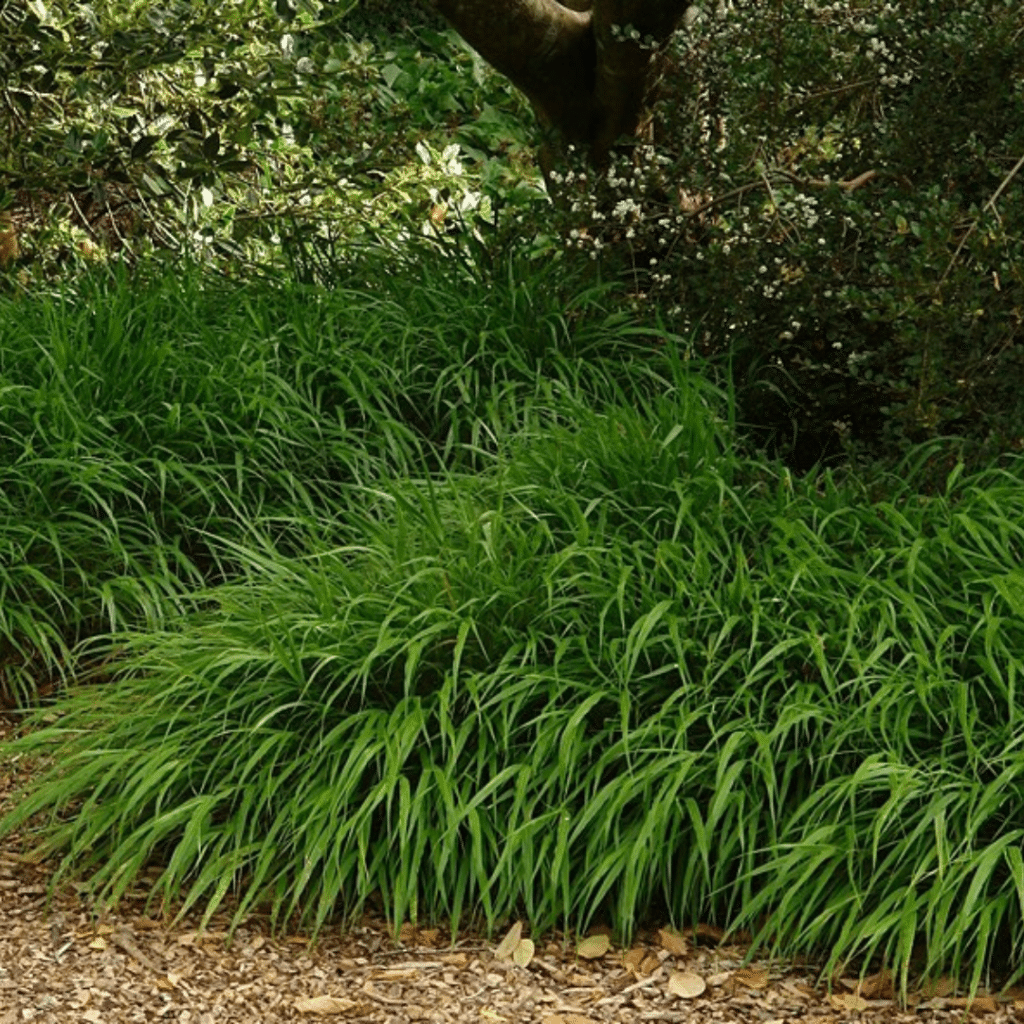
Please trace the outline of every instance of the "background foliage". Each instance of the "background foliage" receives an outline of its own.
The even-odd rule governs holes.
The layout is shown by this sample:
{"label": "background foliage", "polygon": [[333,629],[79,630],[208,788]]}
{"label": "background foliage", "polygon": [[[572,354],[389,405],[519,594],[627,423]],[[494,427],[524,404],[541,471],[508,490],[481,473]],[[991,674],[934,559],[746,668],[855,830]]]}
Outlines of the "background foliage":
{"label": "background foliage", "polygon": [[576,166],[565,229],[570,246],[624,266],[637,298],[659,310],[680,333],[696,332],[702,353],[723,355],[733,366],[742,412],[769,448],[803,469],[821,460],[897,458],[909,443],[943,435],[963,435],[972,465],[1024,445],[1021,330],[1024,313],[1024,119],[1024,24],[1019,5],[1011,2],[860,4],[742,1],[702,12],[664,60],[656,139],[622,153],[617,170],[596,190]]}

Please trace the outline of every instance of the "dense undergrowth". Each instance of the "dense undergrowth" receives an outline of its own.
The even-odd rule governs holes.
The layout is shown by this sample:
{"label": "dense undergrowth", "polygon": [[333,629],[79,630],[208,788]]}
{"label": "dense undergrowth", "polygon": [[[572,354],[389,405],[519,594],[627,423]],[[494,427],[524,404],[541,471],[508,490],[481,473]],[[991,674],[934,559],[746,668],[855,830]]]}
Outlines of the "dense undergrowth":
{"label": "dense undergrowth", "polygon": [[1024,462],[958,476],[925,498],[916,485],[930,450],[915,448],[895,473],[867,480],[827,473],[796,479],[778,465],[740,454],[729,397],[708,384],[680,338],[640,330],[593,290],[560,293],[514,262],[489,275],[429,258],[395,274],[370,259],[330,290],[230,283],[198,274],[89,278],[67,294],[4,299],[0,317],[0,668],[8,700],[26,701],[43,679],[79,672],[78,683],[3,752],[49,762],[0,829],[32,825],[31,837],[109,898],[124,892],[145,865],[163,866],[155,896],[211,909],[231,893],[239,915],[268,903],[276,921],[322,926],[381,896],[392,918],[499,921],[523,912],[536,928],[608,921],[625,936],[648,916],[752,928],[769,949],[887,965],[909,978],[953,970],[965,985],[1024,973],[1024,731],[1020,682],[1024,659]]}

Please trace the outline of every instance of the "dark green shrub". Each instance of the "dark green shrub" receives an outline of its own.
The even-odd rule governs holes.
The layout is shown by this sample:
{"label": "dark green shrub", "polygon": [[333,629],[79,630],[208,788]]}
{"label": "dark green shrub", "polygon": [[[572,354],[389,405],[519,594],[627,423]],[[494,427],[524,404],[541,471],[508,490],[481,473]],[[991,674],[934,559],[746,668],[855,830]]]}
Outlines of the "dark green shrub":
{"label": "dark green shrub", "polygon": [[568,244],[625,273],[634,303],[654,305],[679,333],[693,332],[703,353],[731,361],[739,391],[741,417],[754,425],[759,442],[799,467],[846,458],[893,460],[912,442],[957,433],[971,462],[1024,446],[1024,352],[1019,345],[1024,308],[1024,194],[1019,173],[1024,146],[1024,40],[1018,3],[814,3],[747,0],[723,15],[706,10],[679,34],[662,75],[657,138],[625,150],[596,188],[570,160],[563,229]]}

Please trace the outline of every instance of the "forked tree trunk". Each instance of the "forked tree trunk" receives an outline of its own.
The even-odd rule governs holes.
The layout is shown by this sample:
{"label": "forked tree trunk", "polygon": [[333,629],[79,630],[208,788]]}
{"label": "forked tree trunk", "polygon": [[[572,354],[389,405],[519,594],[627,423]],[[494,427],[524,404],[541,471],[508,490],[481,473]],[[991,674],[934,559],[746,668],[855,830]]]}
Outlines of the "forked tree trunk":
{"label": "forked tree trunk", "polygon": [[623,136],[635,137],[643,121],[645,98],[654,64],[655,48],[669,37],[682,18],[691,0],[521,0],[432,0],[439,11],[478,53],[529,98],[543,126],[555,129],[564,140],[585,149],[594,164],[603,166],[613,145]]}

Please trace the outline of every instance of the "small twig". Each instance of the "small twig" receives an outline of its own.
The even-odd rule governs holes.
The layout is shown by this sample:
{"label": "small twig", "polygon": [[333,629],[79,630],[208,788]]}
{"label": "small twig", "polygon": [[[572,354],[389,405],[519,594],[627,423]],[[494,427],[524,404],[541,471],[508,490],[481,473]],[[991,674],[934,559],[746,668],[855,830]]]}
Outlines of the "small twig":
{"label": "small twig", "polygon": [[653,1021],[678,1022],[691,1021],[693,1018],[693,1011],[647,1011],[639,1014],[636,1019],[640,1021]]}
{"label": "small twig", "polygon": [[869,182],[878,176],[877,170],[869,169],[850,179],[837,181],[815,178],[803,178],[789,171],[780,171],[791,183],[805,187],[826,188],[836,185],[847,192],[851,192]]}
{"label": "small twig", "polygon": [[389,977],[404,972],[417,970],[438,969],[451,966],[450,964],[437,960],[432,961],[410,961],[373,968],[377,973],[376,980],[385,980]]}
{"label": "small twig", "polygon": [[1012,180],[1018,173],[1024,165],[1024,155],[1022,155],[1010,172],[1006,175],[996,190],[987,202],[983,208],[983,213],[993,207]]}
{"label": "small twig", "polygon": [[[772,172],[780,174],[792,183],[805,187],[825,188],[836,185],[849,193],[878,177],[878,171],[870,168],[851,179],[837,181],[802,178],[788,171]],[[706,201],[695,208],[687,215],[691,221],[711,209],[758,188],[764,187],[773,195],[772,185],[767,173],[762,172],[759,180],[747,183]]]}
{"label": "small twig", "polygon": [[372,987],[368,989],[364,987],[358,990],[360,994],[386,1005],[390,1005],[394,1006],[405,1005],[405,1000],[390,998],[379,993]]}
{"label": "small twig", "polygon": [[652,984],[656,981],[661,979],[664,973],[663,968],[659,967],[649,975],[613,994],[605,997],[597,1001],[594,1005],[600,1005],[620,998],[632,992]]}
{"label": "small twig", "polygon": [[110,936],[113,943],[119,947],[144,967],[156,973],[162,973],[161,969],[140,951],[128,933],[122,930],[117,930]]}
{"label": "small twig", "polygon": [[412,948],[404,947],[388,950],[378,950],[371,955],[377,957],[410,956],[449,956],[461,953],[473,953],[486,952],[490,947],[480,945],[473,946],[456,946],[446,949],[434,947],[426,947]]}
{"label": "small twig", "polygon": [[877,177],[878,172],[874,169],[870,169],[851,179],[839,182],[840,187],[846,191],[851,192]]}
{"label": "small twig", "polygon": [[[1006,188],[1024,165],[1024,154],[1005,177],[982,209],[982,214],[992,209]],[[979,220],[977,217],[972,223],[958,245],[937,286],[940,287],[946,280],[966,244],[978,226]]]}

